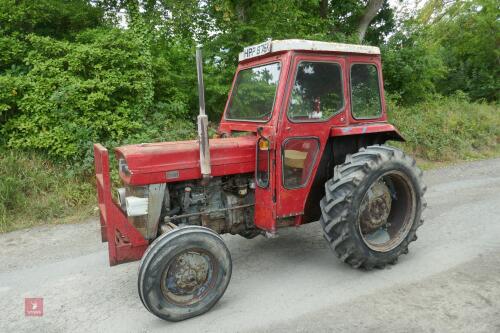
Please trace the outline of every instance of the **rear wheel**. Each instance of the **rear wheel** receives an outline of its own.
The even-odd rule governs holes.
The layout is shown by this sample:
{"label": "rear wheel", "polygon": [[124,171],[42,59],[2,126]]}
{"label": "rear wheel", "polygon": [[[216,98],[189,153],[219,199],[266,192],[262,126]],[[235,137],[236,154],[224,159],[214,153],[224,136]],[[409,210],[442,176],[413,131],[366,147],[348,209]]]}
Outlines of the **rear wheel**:
{"label": "rear wheel", "polygon": [[220,236],[208,228],[195,226],[188,226],[173,230],[161,236],[151,244],[141,261],[138,279],[139,295],[144,305],[150,312],[163,319],[171,321],[179,321],[199,315],[209,310],[223,295],[230,281],[232,266],[230,254],[226,246]]}
{"label": "rear wheel", "polygon": [[363,148],[357,153],[347,156],[345,163],[335,167],[334,177],[325,184],[325,196],[321,202],[322,216],[320,220],[324,231],[324,235],[330,246],[341,260],[354,267],[369,269],[395,263],[400,255],[408,252],[408,244],[417,239],[416,230],[422,224],[421,213],[426,204],[422,196],[426,189],[422,182],[422,171],[416,167],[415,161],[398,149],[382,145],[377,145]]}

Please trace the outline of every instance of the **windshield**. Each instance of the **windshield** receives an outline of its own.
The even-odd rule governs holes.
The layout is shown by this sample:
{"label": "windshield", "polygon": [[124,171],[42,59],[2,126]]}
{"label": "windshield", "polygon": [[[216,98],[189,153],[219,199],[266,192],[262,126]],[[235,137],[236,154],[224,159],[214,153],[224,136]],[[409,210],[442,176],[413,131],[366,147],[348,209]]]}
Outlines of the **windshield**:
{"label": "windshield", "polygon": [[281,67],[280,63],[273,63],[242,70],[238,73],[233,90],[226,115],[227,119],[239,120],[266,121],[271,118],[276,93]]}

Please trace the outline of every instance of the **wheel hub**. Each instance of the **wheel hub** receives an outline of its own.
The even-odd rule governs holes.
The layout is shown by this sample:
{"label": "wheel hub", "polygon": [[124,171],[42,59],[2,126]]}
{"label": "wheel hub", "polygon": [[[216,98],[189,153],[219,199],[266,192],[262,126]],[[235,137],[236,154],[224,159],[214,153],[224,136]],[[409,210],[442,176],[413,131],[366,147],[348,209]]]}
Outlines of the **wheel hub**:
{"label": "wheel hub", "polygon": [[179,254],[173,259],[163,275],[162,291],[164,296],[181,305],[188,305],[203,297],[208,290],[208,283],[212,274],[213,268],[213,264],[212,257],[206,252],[202,250],[193,249]]}
{"label": "wheel hub", "polygon": [[203,256],[196,252],[187,252],[176,258],[175,262],[171,268],[171,271],[169,275],[174,277],[175,285],[176,288],[189,292],[197,288],[205,281],[208,274],[208,263]]}
{"label": "wheel hub", "polygon": [[367,192],[362,202],[360,212],[360,224],[362,232],[372,232],[385,224],[390,214],[392,201],[389,189],[383,180],[380,180],[374,184],[373,184]]}

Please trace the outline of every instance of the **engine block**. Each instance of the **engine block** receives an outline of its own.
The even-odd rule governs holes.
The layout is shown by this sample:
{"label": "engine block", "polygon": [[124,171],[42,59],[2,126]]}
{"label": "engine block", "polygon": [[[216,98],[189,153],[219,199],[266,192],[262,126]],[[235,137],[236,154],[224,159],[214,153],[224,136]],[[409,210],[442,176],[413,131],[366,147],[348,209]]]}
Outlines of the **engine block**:
{"label": "engine block", "polygon": [[180,226],[185,225],[200,225],[210,228],[219,233],[246,234],[250,231],[256,231],[253,222],[255,197],[254,192],[255,186],[252,174],[212,178],[207,185],[203,185],[201,181],[184,182],[168,184],[167,189],[168,193],[165,197],[161,224],[173,223]]}

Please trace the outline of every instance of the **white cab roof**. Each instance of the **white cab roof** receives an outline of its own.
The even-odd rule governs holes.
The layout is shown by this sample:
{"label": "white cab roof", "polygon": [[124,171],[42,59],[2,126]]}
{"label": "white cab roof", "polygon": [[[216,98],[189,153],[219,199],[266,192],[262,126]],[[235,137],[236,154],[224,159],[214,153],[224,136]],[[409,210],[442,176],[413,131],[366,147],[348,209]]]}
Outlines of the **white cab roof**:
{"label": "white cab roof", "polygon": [[[327,51],[334,52],[351,53],[375,55],[380,55],[380,50],[378,47],[362,45],[328,42],[294,39],[288,39],[286,40],[275,40],[271,41],[271,47],[270,51],[265,53],[270,53],[293,50],[316,51]],[[239,55],[239,62],[248,59],[242,51]]]}

